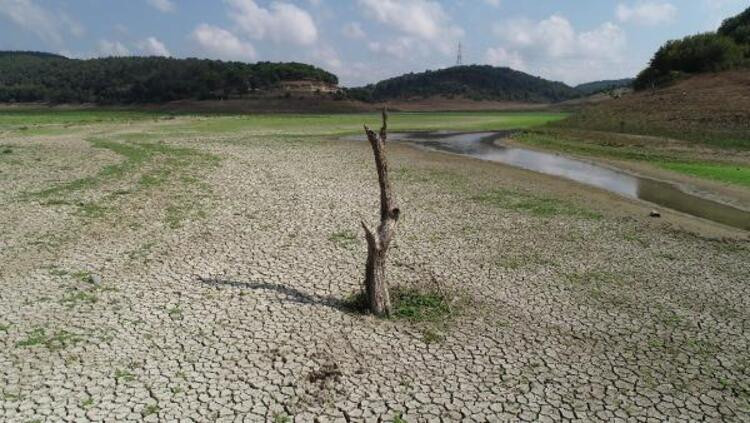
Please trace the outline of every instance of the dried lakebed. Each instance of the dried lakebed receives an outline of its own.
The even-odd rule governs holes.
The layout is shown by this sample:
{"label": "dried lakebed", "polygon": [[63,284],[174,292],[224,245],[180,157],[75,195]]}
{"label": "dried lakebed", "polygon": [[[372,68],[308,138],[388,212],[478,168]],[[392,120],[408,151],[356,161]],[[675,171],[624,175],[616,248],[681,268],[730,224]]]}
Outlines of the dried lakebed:
{"label": "dried lakebed", "polygon": [[359,221],[377,222],[378,188],[369,145],[260,125],[242,127],[222,133],[181,129],[177,125],[215,124],[215,118],[181,118],[125,124],[95,123],[54,136],[1,135],[6,154],[0,155],[0,354],[0,422],[105,421],[334,422],[667,421],[747,421],[750,417],[750,299],[748,242],[709,239],[675,229],[667,220],[646,218],[649,207],[593,188],[506,166],[394,144],[389,147],[389,162],[402,216],[389,256],[388,275],[392,283],[407,287],[435,279],[458,294],[464,304],[452,321],[432,332],[404,320],[379,320],[349,311],[341,304],[361,286],[366,249]]}
{"label": "dried lakebed", "polygon": [[510,165],[591,185],[630,198],[637,198],[663,207],[745,230],[750,230],[750,212],[688,193],[671,183],[634,175],[626,172],[559,155],[521,148],[504,146],[497,142],[513,134],[513,130],[496,132],[463,133],[447,132],[416,132],[392,134],[391,139],[409,143],[432,149]]}

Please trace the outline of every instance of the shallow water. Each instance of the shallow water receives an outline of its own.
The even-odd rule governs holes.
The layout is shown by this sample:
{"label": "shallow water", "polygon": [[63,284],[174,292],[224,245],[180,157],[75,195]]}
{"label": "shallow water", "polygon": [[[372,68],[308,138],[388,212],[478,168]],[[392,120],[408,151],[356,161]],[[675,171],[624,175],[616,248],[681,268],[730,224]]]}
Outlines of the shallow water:
{"label": "shallow water", "polygon": [[502,132],[468,133],[408,133],[392,134],[391,139],[414,144],[428,148],[506,164],[525,169],[561,177],[601,188],[627,197],[641,199],[657,205],[738,228],[750,230],[750,212],[684,192],[675,185],[648,178],[638,177],[631,174],[559,155],[519,148],[499,145],[494,142],[510,135],[509,131]]}

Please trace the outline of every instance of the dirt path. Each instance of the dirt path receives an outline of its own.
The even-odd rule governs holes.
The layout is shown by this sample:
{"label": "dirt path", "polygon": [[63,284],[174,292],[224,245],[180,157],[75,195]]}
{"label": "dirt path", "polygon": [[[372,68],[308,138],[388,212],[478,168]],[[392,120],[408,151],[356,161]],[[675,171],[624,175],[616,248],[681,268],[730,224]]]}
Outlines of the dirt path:
{"label": "dirt path", "polygon": [[[708,226],[669,212],[662,220],[648,219],[646,206],[582,186],[511,168],[394,145],[389,153],[403,216],[390,260],[389,275],[394,283],[409,285],[434,277],[463,294],[470,304],[449,327],[434,337],[410,323],[379,320],[345,311],[341,302],[359,287],[366,247],[359,234],[359,218],[375,220],[378,200],[370,150],[363,144],[279,136],[163,136],[164,145],[143,147],[154,139],[128,139],[112,127],[110,143],[93,149],[91,141],[47,139],[4,139],[15,164],[0,160],[0,175],[13,185],[0,196],[0,420],[192,421],[392,421],[400,416],[407,421],[740,421],[750,419],[749,303],[750,248],[747,241],[709,239],[696,234]],[[45,197],[25,195],[62,185],[70,188]],[[94,181],[78,189],[87,176]],[[714,235],[727,234],[710,225]]]}

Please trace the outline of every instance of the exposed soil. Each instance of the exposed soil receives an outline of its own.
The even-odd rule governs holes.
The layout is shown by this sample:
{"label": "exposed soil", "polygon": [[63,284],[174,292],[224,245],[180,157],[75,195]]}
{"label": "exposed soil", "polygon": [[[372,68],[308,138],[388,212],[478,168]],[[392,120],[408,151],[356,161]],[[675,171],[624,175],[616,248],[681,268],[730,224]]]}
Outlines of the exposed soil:
{"label": "exposed soil", "polygon": [[637,92],[618,99],[614,99],[588,107],[582,114],[569,121],[569,126],[625,132],[646,133],[650,131],[666,131],[675,136],[686,135],[725,137],[750,140],[750,70],[736,70],[726,72],[705,74],[689,77],[665,88]]}

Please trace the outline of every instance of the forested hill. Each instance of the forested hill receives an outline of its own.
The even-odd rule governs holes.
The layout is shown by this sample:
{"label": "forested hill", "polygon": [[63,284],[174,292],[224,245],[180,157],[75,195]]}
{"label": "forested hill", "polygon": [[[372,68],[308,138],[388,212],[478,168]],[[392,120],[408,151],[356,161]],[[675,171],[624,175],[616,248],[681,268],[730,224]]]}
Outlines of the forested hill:
{"label": "forested hill", "polygon": [[581,84],[576,86],[575,89],[585,95],[589,95],[621,88],[631,88],[635,78],[624,78],[626,79],[597,81]]}
{"label": "forested hill", "polygon": [[420,73],[411,73],[364,87],[347,90],[350,97],[365,101],[380,101],[436,97],[462,97],[477,100],[508,101],[544,103],[562,101],[580,96],[579,92],[563,83],[550,81],[508,68],[483,65],[473,65],[469,66],[458,66],[439,70]]}
{"label": "forested hill", "polygon": [[667,85],[685,76],[690,75],[738,69],[750,69],[750,7],[743,12],[725,20],[716,32],[708,32],[686,37],[682,39],[669,41],[660,48],[652,58],[648,67],[639,74],[633,86],[638,90],[653,88]]}
{"label": "forested hill", "polygon": [[245,94],[251,91],[277,88],[281,81],[298,80],[310,80],[334,84],[338,83],[337,76],[313,66],[299,63],[274,63],[264,62],[252,64],[195,59],[179,59],[159,57],[120,57],[80,60],[47,53],[25,52],[0,52],[0,102],[28,102],[43,101],[59,103],[94,103],[107,104],[164,102],[183,99],[213,99]]}

